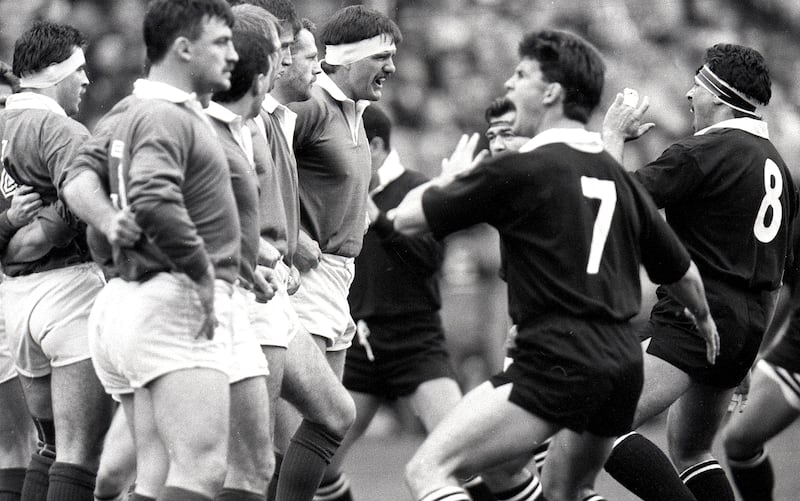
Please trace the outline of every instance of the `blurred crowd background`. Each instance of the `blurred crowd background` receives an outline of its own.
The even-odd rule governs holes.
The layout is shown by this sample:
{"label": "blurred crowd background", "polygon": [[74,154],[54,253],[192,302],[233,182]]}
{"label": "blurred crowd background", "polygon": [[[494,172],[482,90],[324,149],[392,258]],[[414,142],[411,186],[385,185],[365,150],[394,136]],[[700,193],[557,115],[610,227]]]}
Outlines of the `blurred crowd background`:
{"label": "blurred crowd background", "polygon": [[[485,130],[484,110],[493,98],[504,94],[503,82],[510,76],[517,61],[517,44],[525,32],[546,27],[568,29],[583,35],[600,49],[607,61],[606,89],[600,111],[593,118],[589,127],[599,131],[603,110],[623,87],[633,87],[651,98],[650,119],[658,125],[648,136],[628,146],[625,167],[633,169],[654,157],[674,139],[691,133],[690,114],[685,96],[706,47],[721,41],[753,46],[763,53],[771,68],[773,99],[765,114],[775,143],[797,176],[800,153],[800,86],[795,84],[800,69],[800,4],[797,0],[529,0],[397,0],[347,1],[295,0],[298,13],[321,26],[329,14],[345,5],[360,2],[389,14],[405,34],[396,59],[397,73],[387,82],[381,104],[397,122],[393,143],[407,167],[436,175],[442,158],[448,155],[462,133]],[[73,24],[89,37],[88,69],[92,82],[79,117],[90,129],[102,114],[131,90],[133,80],[142,74],[144,53],[140,30],[146,0],[0,0],[0,59],[10,62],[15,38],[35,20],[41,18]],[[486,228],[477,228],[450,238],[442,283],[445,304],[443,311],[460,383],[468,389],[496,370],[503,359],[502,341],[508,327],[503,284],[497,277],[498,261],[496,235]]]}

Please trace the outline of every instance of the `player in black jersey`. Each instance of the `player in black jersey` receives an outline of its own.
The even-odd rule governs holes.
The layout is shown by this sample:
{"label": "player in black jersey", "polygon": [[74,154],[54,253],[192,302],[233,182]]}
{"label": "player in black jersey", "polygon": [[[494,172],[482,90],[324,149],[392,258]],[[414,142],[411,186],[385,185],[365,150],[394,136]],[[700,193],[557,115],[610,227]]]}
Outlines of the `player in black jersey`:
{"label": "player in black jersey", "polygon": [[[667,220],[686,246],[703,276],[709,304],[720,333],[720,357],[714,366],[705,361],[702,343],[697,343],[695,328],[668,291],[659,288],[647,331],[652,337],[645,359],[645,382],[633,429],[669,407],[668,430],[670,455],[685,484],[697,500],[734,500],[734,495],[723,470],[711,454],[712,443],[735,389],[751,368],[773,309],[789,249],[791,223],[797,211],[796,193],[789,171],[769,139],[767,124],[760,119],[760,108],[769,102],[771,94],[769,73],[762,55],[752,48],[729,44],[718,44],[708,49],[687,95],[693,114],[694,134],[668,147],[659,158],[634,173],[666,215]],[[693,499],[675,475],[674,469],[655,445],[635,433],[618,442],[605,469],[643,499]],[[639,135],[651,126],[639,121],[648,104],[634,96],[629,106],[619,94],[604,123],[604,137],[609,151],[621,158],[623,139]],[[625,122],[626,115],[635,119]]]}
{"label": "player in black jersey", "polygon": [[445,175],[409,193],[394,213],[396,229],[408,234],[431,230],[437,238],[483,221],[499,229],[512,319],[518,327],[517,350],[511,367],[469,393],[431,433],[407,467],[407,481],[417,500],[469,500],[457,484],[456,475],[471,474],[530,452],[536,444],[555,434],[542,475],[544,495],[551,500],[603,499],[593,491],[594,478],[609,452],[614,436],[631,424],[642,382],[642,357],[638,342],[628,323],[640,308],[639,265],[643,264],[654,281],[669,284],[668,289],[682,298],[693,313],[708,344],[707,356],[712,363],[716,355],[716,330],[707,307],[700,278],[686,251],[644,192],[604,149],[599,135],[584,128],[602,93],[604,65],[598,52],[581,38],[563,31],[542,31],[525,36],[520,46],[521,61],[506,84],[507,94],[517,109],[515,133],[533,137],[517,154],[507,154],[481,163],[455,178]]}

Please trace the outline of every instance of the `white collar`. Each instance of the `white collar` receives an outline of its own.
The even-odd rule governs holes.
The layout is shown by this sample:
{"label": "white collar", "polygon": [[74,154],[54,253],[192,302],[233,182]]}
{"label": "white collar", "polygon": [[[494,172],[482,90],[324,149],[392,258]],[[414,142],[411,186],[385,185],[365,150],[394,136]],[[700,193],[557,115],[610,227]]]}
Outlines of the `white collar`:
{"label": "white collar", "polygon": [[40,109],[50,111],[62,116],[67,117],[65,110],[53,99],[45,95],[33,92],[20,92],[9,95],[6,100],[6,109]]}
{"label": "white collar", "polygon": [[276,109],[283,108],[287,108],[280,104],[271,94],[267,93],[262,103],[262,109],[271,115]]}
{"label": "white collar", "polygon": [[384,161],[377,171],[378,179],[379,183],[377,187],[373,189],[370,193],[372,195],[376,194],[383,190],[386,186],[397,179],[405,172],[405,167],[400,163],[400,158],[396,150],[392,149],[385,159]]}
{"label": "white collar", "polygon": [[208,115],[228,125],[229,127],[239,129],[245,124],[241,116],[235,113],[223,105],[213,101],[211,101],[205,111]]}
{"label": "white collar", "polygon": [[354,101],[345,95],[344,93],[332,79],[323,71],[317,75],[316,84],[326,91],[331,97],[340,102],[347,102],[354,103],[357,110],[363,111],[371,102],[367,100],[362,100]]}
{"label": "white collar", "polygon": [[520,154],[532,151],[544,145],[555,143],[563,143],[574,149],[588,153],[600,153],[603,149],[603,145],[601,137],[599,133],[588,131],[582,128],[550,128],[536,135],[523,145],[519,150]]}
{"label": "white collar", "polygon": [[193,101],[198,102],[196,93],[188,93],[178,88],[166,83],[141,78],[134,81],[133,92],[134,96],[141,99],[162,99],[177,104],[187,103]]}
{"label": "white collar", "polygon": [[768,126],[765,121],[751,118],[744,117],[740,118],[737,118],[725,120],[712,125],[694,133],[694,135],[702,135],[715,129],[727,128],[732,129],[737,129],[765,139],[769,140]]}

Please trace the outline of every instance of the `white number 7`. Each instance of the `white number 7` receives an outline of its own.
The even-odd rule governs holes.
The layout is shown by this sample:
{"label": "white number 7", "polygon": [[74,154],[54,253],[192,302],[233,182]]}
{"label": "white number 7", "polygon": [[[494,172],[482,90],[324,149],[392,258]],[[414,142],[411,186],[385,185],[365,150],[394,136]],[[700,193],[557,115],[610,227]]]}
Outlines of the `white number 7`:
{"label": "white number 7", "polygon": [[600,200],[600,206],[594,224],[589,257],[586,270],[588,274],[598,274],[600,263],[615,209],[617,197],[614,181],[581,176],[582,193],[585,197]]}

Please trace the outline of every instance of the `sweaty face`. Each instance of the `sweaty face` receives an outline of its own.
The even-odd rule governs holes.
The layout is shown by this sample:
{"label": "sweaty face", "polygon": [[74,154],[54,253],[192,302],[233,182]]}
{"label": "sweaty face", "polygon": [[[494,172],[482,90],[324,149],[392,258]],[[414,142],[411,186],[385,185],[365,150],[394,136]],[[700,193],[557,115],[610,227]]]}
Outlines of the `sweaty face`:
{"label": "sweaty face", "polygon": [[505,85],[507,92],[506,97],[514,103],[517,115],[513,130],[516,135],[532,137],[537,134],[545,109],[543,100],[548,84],[541,71],[539,62],[529,58],[523,58],[517,66],[512,76],[506,81]]}
{"label": "sweaty face", "polygon": [[321,70],[317,57],[317,50],[314,37],[310,31],[303,29],[296,36],[294,46],[294,51],[292,57],[292,64],[287,70],[284,76],[275,83],[290,97],[291,101],[303,101],[310,98],[311,88]]}
{"label": "sweaty face", "polygon": [[382,96],[383,85],[385,81],[396,69],[393,60],[395,50],[389,50],[363,59],[350,64],[347,79],[349,92],[343,89],[350,99],[357,100],[361,99],[372,101],[378,101]]}
{"label": "sweaty face", "polygon": [[510,111],[497,117],[493,117],[486,132],[486,137],[489,142],[489,148],[492,156],[504,151],[518,151],[530,138],[515,135],[513,131],[513,126],[515,118],[515,112]]}
{"label": "sweaty face", "polygon": [[86,74],[85,67],[82,66],[76,70],[55,86],[56,92],[56,100],[66,113],[70,116],[78,113],[82,97],[84,95],[89,84],[89,80]]}
{"label": "sweaty face", "polygon": [[233,46],[231,29],[222,18],[213,17],[205,21],[201,35],[195,40],[189,42],[194,91],[198,94],[212,93],[230,88],[231,71],[238,60],[238,56]]}

